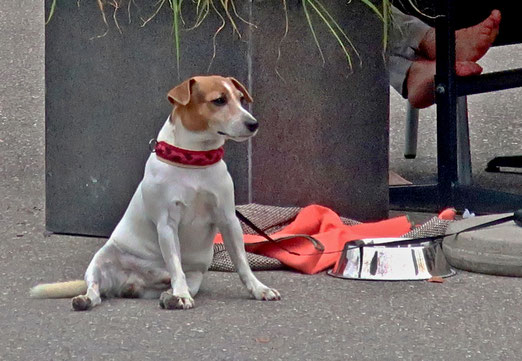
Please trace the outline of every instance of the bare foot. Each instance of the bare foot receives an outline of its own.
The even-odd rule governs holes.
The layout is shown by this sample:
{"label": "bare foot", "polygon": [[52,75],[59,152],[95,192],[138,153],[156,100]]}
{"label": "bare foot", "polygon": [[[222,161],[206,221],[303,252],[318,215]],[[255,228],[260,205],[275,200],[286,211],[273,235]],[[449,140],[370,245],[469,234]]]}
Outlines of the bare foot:
{"label": "bare foot", "polygon": [[[408,99],[412,106],[416,108],[425,108],[435,103],[434,82],[434,77],[436,69],[436,64],[434,60],[418,60],[413,63],[408,72],[406,81],[407,83]],[[479,75],[482,71],[482,67],[473,61],[457,61],[456,66],[456,74],[459,76]]]}
{"label": "bare foot", "polygon": [[456,53],[457,61],[462,60],[476,61],[485,55],[498,35],[501,18],[501,14],[499,10],[493,10],[488,18],[476,25],[471,27],[459,30],[456,33]]}
{"label": "bare foot", "polygon": [[[477,25],[456,31],[455,35],[456,39],[456,61],[476,61],[485,55],[498,35],[501,18],[501,14],[499,10],[493,10],[488,18]],[[432,60],[436,59],[435,30],[431,29],[425,36],[419,46],[420,51],[425,58]]]}

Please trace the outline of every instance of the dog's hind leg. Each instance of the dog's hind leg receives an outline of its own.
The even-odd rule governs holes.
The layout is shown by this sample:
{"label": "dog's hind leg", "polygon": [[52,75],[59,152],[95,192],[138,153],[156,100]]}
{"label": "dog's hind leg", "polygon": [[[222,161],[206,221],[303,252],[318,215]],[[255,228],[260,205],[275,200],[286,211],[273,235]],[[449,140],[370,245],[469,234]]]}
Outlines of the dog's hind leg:
{"label": "dog's hind leg", "polygon": [[105,267],[106,260],[110,255],[110,247],[106,244],[96,253],[88,267],[85,274],[85,280],[87,284],[87,291],[85,295],[80,295],[72,298],[72,306],[75,311],[83,311],[88,310],[100,304],[101,302],[101,296],[100,287],[107,288],[107,283],[111,281],[102,279],[104,273],[111,273],[109,272],[102,272],[101,267]]}
{"label": "dog's hind leg", "polygon": [[101,282],[100,271],[94,263],[94,259],[93,261],[86,271],[85,279],[87,284],[87,291],[85,295],[81,295],[77,296],[72,299],[72,306],[75,311],[83,311],[88,310],[100,304],[101,302],[100,286]]}
{"label": "dog's hind leg", "polygon": [[75,311],[83,311],[88,310],[92,308],[101,303],[101,298],[99,290],[99,286],[97,283],[89,284],[88,289],[86,295],[81,295],[77,296],[72,299],[72,306]]}

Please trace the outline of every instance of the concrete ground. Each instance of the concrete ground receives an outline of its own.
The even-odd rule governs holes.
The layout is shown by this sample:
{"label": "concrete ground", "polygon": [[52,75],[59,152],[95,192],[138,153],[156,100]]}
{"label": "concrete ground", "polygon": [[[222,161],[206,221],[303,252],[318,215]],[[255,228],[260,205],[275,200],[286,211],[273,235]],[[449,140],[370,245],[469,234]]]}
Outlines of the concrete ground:
{"label": "concrete ground", "polygon": [[[235,274],[211,272],[205,279],[194,310],[169,312],[159,309],[157,301],[112,299],[90,313],[71,312],[70,300],[32,300],[27,297],[29,288],[37,282],[80,278],[94,252],[104,243],[103,239],[50,235],[44,232],[44,145],[43,30],[42,1],[21,0],[5,3],[0,12],[0,192],[0,227],[2,234],[0,245],[0,360],[258,360],[397,360],[494,360],[521,359],[522,337],[519,301],[522,297],[522,282],[517,278],[496,277],[462,272],[440,284],[424,282],[365,282],[339,280],[325,275],[306,276],[291,272],[259,272],[260,279],[281,291],[284,300],[270,303],[250,300]],[[478,179],[494,187],[520,190],[522,175],[485,176],[480,171],[487,159],[496,154],[521,153],[521,92],[505,91],[506,96],[478,96],[472,100],[472,139]],[[403,128],[403,104],[393,94],[391,167],[411,180],[432,179],[434,172],[433,115],[422,116],[419,157],[414,161],[402,161],[400,150]],[[522,59],[520,46],[509,49],[494,49],[497,57],[491,59],[491,67],[514,58]]]}

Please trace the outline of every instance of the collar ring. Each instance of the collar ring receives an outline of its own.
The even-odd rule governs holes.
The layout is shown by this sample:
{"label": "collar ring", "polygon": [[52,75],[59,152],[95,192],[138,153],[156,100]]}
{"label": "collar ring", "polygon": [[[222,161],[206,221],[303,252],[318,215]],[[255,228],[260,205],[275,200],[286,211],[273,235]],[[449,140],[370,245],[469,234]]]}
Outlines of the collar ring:
{"label": "collar ring", "polygon": [[156,138],[152,138],[152,140],[151,138],[148,144],[149,148],[149,149],[151,153],[155,153],[156,152],[155,147],[156,149],[157,142]]}

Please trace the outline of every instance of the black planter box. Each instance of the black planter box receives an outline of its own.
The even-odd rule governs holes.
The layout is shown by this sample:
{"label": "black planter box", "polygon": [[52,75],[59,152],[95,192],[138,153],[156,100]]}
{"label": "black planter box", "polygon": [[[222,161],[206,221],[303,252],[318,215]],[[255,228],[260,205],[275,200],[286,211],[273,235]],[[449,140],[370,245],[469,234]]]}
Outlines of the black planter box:
{"label": "black planter box", "polygon": [[[354,55],[354,68],[352,74],[338,45],[325,27],[316,20],[315,27],[327,62],[323,65],[304,16],[300,1],[288,1],[290,31],[283,41],[285,19],[279,1],[236,1],[240,13],[258,28],[241,25],[243,38],[232,37],[230,24],[217,37],[217,53],[208,71],[213,52],[212,36],[221,23],[212,13],[198,29],[182,32],[180,73],[176,68],[169,11],[165,8],[144,27],[140,27],[136,17],[130,25],[126,14],[119,17],[123,34],[119,33],[108,13],[109,31],[104,37],[105,26],[95,2],[58,1],[56,12],[46,28],[46,226],[52,232],[108,236],[120,218],[142,176],[150,139],[155,137],[171,109],[165,95],[169,89],[187,77],[207,73],[234,76],[248,86],[254,99],[251,111],[261,123],[259,134],[249,143],[227,143],[226,160],[235,182],[237,204],[252,202],[277,205],[304,205],[315,203],[330,207],[343,215],[362,220],[374,220],[386,217],[388,210],[388,78],[382,53],[382,22],[365,6],[357,2],[338,1],[327,6],[346,30],[360,53],[362,65]],[[281,55],[278,61],[278,47],[281,42]],[[184,20],[189,24],[192,19],[187,15]]]}

